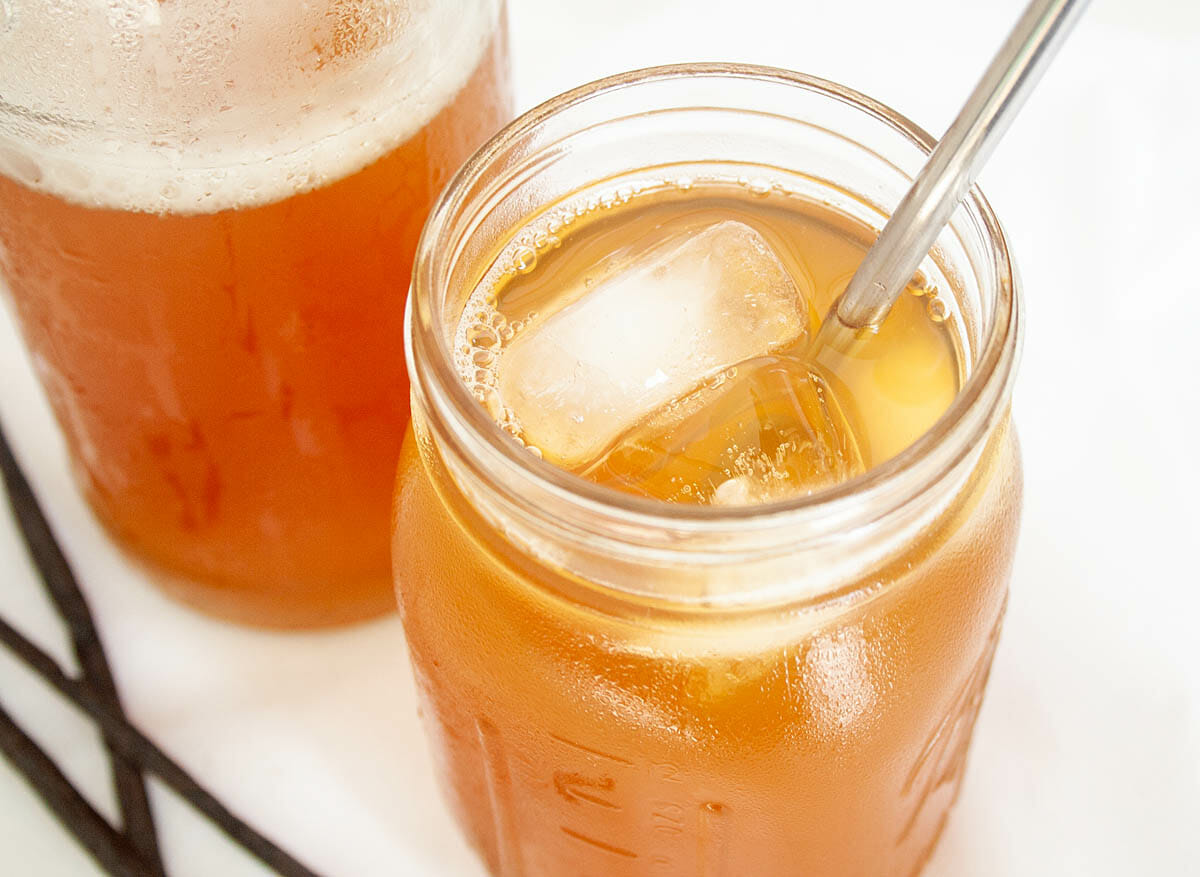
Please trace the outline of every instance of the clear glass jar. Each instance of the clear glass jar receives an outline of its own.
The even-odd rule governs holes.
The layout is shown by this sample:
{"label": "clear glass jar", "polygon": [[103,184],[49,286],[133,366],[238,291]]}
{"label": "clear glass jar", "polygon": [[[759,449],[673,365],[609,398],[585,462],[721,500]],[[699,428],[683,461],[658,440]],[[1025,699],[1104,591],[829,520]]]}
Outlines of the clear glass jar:
{"label": "clear glass jar", "polygon": [[636,174],[659,176],[723,162],[788,173],[807,196],[879,228],[934,143],[905,117],[850,89],[791,72],[733,65],[693,65],[634,72],[582,87],[527,113],[467,163],[433,212],[418,250],[406,338],[413,392],[413,432],[401,456],[394,524],[394,573],[430,739],[453,810],[492,871],[501,875],[611,874],[912,875],[929,856],[954,798],[1003,615],[1020,511],[1021,474],[1009,403],[1020,332],[1014,270],[1000,226],[977,189],[957,211],[921,269],[945,292],[962,347],[963,387],[943,417],[912,446],[862,476],[803,498],[737,508],[670,505],[606,490],[538,460],[509,439],[467,390],[455,367],[451,345],[463,306],[488,264],[525,219],[600,181]]}
{"label": "clear glass jar", "polygon": [[155,567],[168,590],[203,610],[256,625],[301,626],[339,623],[376,614],[394,606],[388,567],[390,484],[408,415],[408,385],[398,345],[412,252],[432,201],[460,163],[511,116],[508,62],[502,0],[332,0],[328,3],[127,0],[66,4],[3,0],[0,13],[0,276],[64,435],[78,481],[99,518],[121,544]]}

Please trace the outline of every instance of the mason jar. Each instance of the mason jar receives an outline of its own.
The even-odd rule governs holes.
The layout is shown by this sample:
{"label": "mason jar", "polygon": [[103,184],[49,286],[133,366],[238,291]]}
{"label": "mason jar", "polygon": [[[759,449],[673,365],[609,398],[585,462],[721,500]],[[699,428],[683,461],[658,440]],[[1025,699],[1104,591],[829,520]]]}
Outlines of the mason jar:
{"label": "mason jar", "polygon": [[803,197],[879,229],[920,168],[935,141],[902,115],[849,88],[796,73],[735,64],[654,68],[605,79],[555,98],[512,123],[462,168],[432,213],[417,252],[405,339],[412,382],[412,429],[401,456],[394,513],[393,564],[422,711],[444,791],[468,839],[496,875],[913,875],[930,856],[961,783],[969,742],[1001,627],[1020,514],[1022,469],[1008,409],[1021,333],[1015,271],[1001,226],[976,188],[959,207],[920,270],[939,288],[960,360],[961,385],[945,413],[911,445],[858,477],[802,496],[740,507],[670,504],[606,489],[538,459],[505,433],[464,382],[456,363],[455,332],[467,301],[518,228],[603,181],[696,180],[715,164],[786,177]]}
{"label": "mason jar", "polygon": [[274,626],[320,626],[372,616],[393,606],[388,560],[390,485],[408,415],[408,386],[399,345],[408,278],[417,237],[434,198],[463,160],[510,117],[509,69],[502,0],[335,0],[329,3],[126,0],[49,4],[28,0],[2,0],[0,21],[0,277],[63,435],[78,483],[100,521],[171,593],[200,609],[239,621]]}

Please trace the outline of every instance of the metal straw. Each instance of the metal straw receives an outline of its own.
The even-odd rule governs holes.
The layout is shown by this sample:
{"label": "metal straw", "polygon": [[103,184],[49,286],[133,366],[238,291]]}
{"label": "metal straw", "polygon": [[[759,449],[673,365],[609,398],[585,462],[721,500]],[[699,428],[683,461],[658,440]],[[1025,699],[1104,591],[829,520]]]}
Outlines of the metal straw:
{"label": "metal straw", "polygon": [[1081,14],[1089,0],[1032,0],[961,110],[910,187],[844,291],[831,308],[818,335],[817,344],[835,343],[849,333],[880,326],[959,203]]}

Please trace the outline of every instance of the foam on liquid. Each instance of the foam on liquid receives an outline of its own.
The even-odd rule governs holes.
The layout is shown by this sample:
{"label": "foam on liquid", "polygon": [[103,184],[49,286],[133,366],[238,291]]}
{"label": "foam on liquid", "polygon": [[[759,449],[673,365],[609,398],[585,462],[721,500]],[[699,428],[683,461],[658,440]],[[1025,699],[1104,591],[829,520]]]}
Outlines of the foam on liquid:
{"label": "foam on liquid", "polygon": [[0,173],[25,185],[83,205],[149,212],[198,213],[264,204],[319,187],[356,172],[413,136],[459,92],[479,63],[495,29],[496,7],[489,0],[449,3],[438,0],[332,0],[323,8],[290,0],[107,0],[103,3],[34,4],[25,0],[8,0],[0,32]]}

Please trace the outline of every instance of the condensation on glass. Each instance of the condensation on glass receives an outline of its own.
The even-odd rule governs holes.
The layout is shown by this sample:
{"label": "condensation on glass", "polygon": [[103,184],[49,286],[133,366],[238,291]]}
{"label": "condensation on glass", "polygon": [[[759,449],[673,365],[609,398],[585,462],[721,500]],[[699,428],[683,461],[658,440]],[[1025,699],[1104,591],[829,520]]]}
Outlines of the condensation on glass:
{"label": "condensation on glass", "polygon": [[[929,431],[864,473],[803,496],[728,505],[670,504],[605,488],[565,469],[591,452],[588,438],[556,445],[557,467],[514,440],[486,390],[464,381],[463,358],[481,355],[458,330],[472,296],[491,271],[522,273],[545,248],[571,245],[561,220],[652,189],[701,192],[715,178],[765,194],[783,192],[866,227],[878,230],[924,160],[932,139],[898,114],[846,88],[795,74],[750,67],[703,65],[631,73],[570,92],[518,121],[481,151],[434,210],[416,263],[407,338],[413,384],[413,431],[401,457],[395,510],[394,563],[407,637],[441,784],[467,836],[498,876],[576,874],[913,875],[929,856],[955,797],[1003,615],[1020,510],[1021,466],[1008,408],[1019,334],[1013,270],[1003,234],[982,196],[973,191],[921,267],[921,290],[938,290],[928,316],[954,334],[958,392]],[[529,405],[522,414],[545,438],[563,432]],[[774,309],[780,331],[799,332],[791,312]]]}
{"label": "condensation on glass", "polygon": [[118,541],[159,571],[168,590],[202,609],[243,621],[281,626],[335,624],[388,609],[388,488],[408,415],[407,382],[400,350],[403,308],[417,236],[433,199],[461,162],[508,118],[510,105],[506,37],[500,0],[329,0],[320,3],[156,0],[60,3],[3,0],[0,35],[0,274],[88,501]]}

